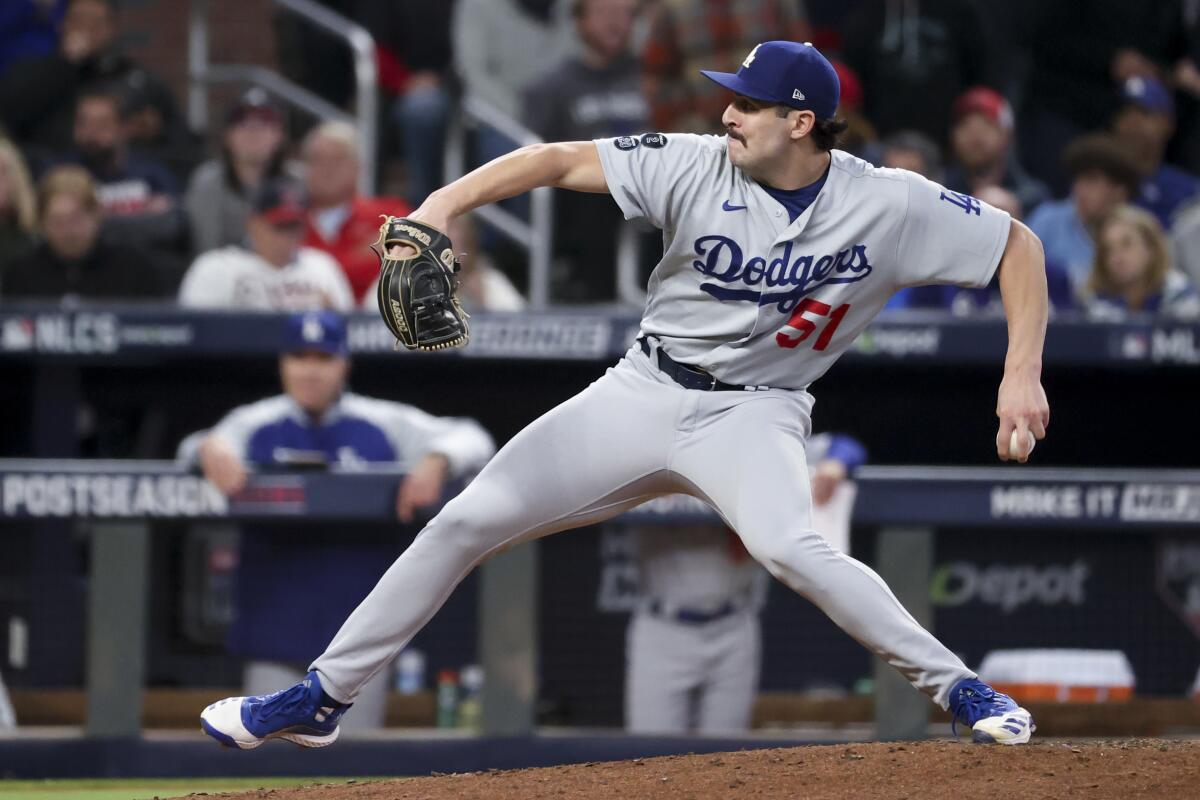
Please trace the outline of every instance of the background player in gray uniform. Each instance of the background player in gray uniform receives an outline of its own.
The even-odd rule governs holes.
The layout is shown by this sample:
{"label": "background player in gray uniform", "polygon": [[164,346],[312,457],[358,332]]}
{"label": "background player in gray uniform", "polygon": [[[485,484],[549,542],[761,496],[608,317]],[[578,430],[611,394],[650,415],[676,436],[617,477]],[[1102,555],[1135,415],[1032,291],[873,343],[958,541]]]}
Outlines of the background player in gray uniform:
{"label": "background player in gray uniform", "polygon": [[[727,733],[745,731],[750,725],[762,664],[760,613],[767,599],[769,574],[753,560],[733,531],[718,523],[677,526],[645,525],[632,527],[636,557],[638,599],[628,627],[625,702],[627,730],[636,733]],[[805,454],[813,480],[814,530],[837,551],[848,552],[852,487],[844,484],[848,474],[865,460],[865,449],[848,436],[825,433],[810,437]]]}
{"label": "background player in gray uniform", "polygon": [[1043,438],[1050,413],[1039,376],[1048,305],[1044,265],[1039,240],[1005,213],[901,170],[880,169],[836,149],[838,81],[832,66],[815,48],[791,42],[766,42],[754,48],[736,74],[706,73],[736,94],[723,116],[726,137],[671,134],[528,146],[495,160],[432,194],[412,217],[443,230],[456,215],[542,185],[611,194],[627,218],[648,220],[663,231],[664,252],[650,279],[639,343],[586,390],[539,418],[507,443],[470,486],[431,521],[344,625],[302,683],[266,697],[229,698],[203,710],[203,728],[226,745],[252,749],[273,736],[319,747],[337,738],[337,721],[361,687],[429,620],[465,575],[494,552],[524,541],[612,517],[657,495],[683,492],[705,500],[741,538],[751,556],[972,730],[978,742],[1027,742],[1034,725],[1028,712],[978,680],[956,655],[918,625],[872,569],[832,549],[813,529],[804,451],[814,399],[807,390],[850,345],[898,288],[927,283],[985,286],[997,270],[1011,337],[998,395],[996,449],[1002,459],[1026,460],[1034,436]]}

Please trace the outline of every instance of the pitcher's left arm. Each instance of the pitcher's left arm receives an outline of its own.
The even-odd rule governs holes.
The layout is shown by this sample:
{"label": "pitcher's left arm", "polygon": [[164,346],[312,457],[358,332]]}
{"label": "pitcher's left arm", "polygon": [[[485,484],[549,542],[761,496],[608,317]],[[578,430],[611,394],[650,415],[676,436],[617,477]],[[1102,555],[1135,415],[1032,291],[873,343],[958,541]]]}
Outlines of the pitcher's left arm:
{"label": "pitcher's left arm", "polygon": [[[1044,255],[1040,239],[1022,222],[1013,220],[1005,250],[998,268],[1000,289],[1007,320],[1009,342],[996,410],[999,421],[996,446],[1000,460],[1026,462],[1033,446],[1029,433],[1039,440],[1044,438],[1049,421],[1049,405],[1041,380],[1042,358],[1049,308]],[[1014,429],[1019,446],[1016,452],[1009,452]]]}

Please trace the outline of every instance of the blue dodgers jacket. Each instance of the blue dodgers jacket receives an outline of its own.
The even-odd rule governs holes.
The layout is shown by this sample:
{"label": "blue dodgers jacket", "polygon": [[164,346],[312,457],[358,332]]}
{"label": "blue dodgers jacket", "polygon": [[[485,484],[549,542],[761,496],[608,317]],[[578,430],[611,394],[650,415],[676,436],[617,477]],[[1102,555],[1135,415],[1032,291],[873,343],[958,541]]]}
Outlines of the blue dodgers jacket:
{"label": "blue dodgers jacket", "polygon": [[[285,526],[247,526],[243,531],[240,565],[235,586],[235,619],[229,634],[229,649],[248,658],[306,663],[323,650],[349,614],[368,593],[405,546],[405,539],[370,529],[316,527],[302,524]],[[490,435],[472,419],[436,417],[409,405],[346,393],[321,419],[313,419],[284,394],[232,410],[211,432],[224,438],[247,462],[261,469],[319,461],[344,469],[367,468],[369,464],[394,463],[409,469],[428,453],[439,453],[447,458],[452,479],[476,473],[496,451]]]}

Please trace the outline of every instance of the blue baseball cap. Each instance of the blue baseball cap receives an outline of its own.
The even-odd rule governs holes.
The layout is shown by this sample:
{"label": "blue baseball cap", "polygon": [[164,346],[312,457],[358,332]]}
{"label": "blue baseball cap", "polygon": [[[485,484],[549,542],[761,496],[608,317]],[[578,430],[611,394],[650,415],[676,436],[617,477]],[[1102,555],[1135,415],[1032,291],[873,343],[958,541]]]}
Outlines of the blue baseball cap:
{"label": "blue baseball cap", "polygon": [[283,343],[283,352],[290,353],[305,351],[319,351],[338,356],[345,356],[348,352],[346,323],[340,314],[326,310],[293,314],[288,318]]}
{"label": "blue baseball cap", "polygon": [[813,111],[818,119],[834,118],[840,99],[840,83],[834,67],[812,44],[777,40],[760,43],[750,52],[736,73],[701,70],[702,75],[729,90],[753,99]]}
{"label": "blue baseball cap", "polygon": [[1147,111],[1170,115],[1174,113],[1173,100],[1169,89],[1157,79],[1150,77],[1135,76],[1125,80],[1121,87],[1121,97],[1124,103],[1137,106]]}

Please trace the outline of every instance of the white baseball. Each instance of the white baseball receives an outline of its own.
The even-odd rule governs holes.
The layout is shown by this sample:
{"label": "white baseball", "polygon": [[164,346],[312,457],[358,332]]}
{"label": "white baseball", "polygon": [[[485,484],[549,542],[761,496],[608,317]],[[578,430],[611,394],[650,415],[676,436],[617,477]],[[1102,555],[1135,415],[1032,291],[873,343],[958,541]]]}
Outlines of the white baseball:
{"label": "white baseball", "polygon": [[1029,431],[1028,438],[1028,449],[1022,448],[1019,438],[1019,429],[1013,429],[1010,439],[1009,453],[1011,458],[1019,458],[1023,455],[1027,457],[1031,455],[1036,444],[1036,439],[1033,433]]}

